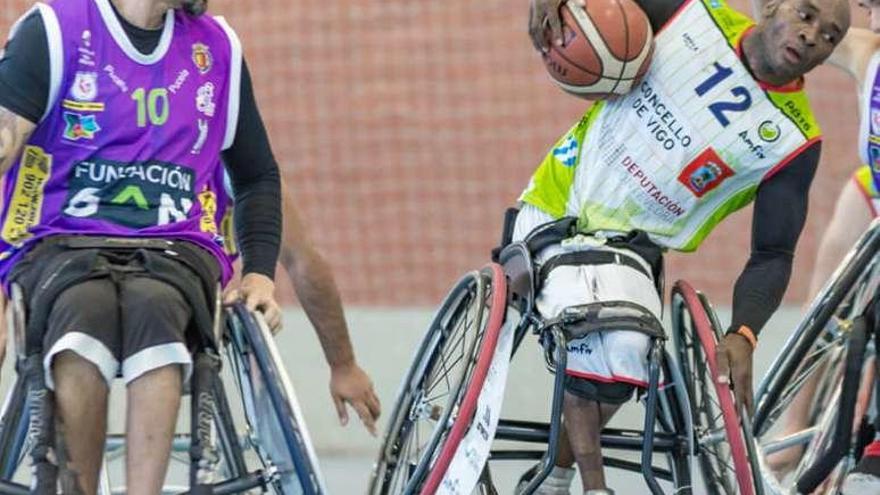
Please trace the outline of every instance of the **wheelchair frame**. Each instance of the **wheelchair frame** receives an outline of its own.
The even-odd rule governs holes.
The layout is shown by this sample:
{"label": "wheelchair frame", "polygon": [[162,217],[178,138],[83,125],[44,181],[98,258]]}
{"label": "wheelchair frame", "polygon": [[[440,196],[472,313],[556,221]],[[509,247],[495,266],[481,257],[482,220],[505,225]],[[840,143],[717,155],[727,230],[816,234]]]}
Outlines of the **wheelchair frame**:
{"label": "wheelchair frame", "polygon": [[[671,481],[679,493],[687,493],[691,486],[691,459],[701,448],[702,442],[720,442],[725,440],[725,433],[709,432],[699,438],[695,429],[684,377],[676,361],[665,349],[661,323],[655,322],[661,333],[649,334],[652,340],[649,353],[649,381],[645,401],[646,411],[643,430],[604,429],[601,434],[601,448],[641,453],[641,462],[637,463],[623,459],[603,456],[605,466],[641,473],[652,494],[663,494],[658,479]],[[531,494],[549,474],[555,462],[561,424],[564,373],[555,371],[565,368],[567,340],[566,325],[579,323],[576,318],[569,321],[559,320],[549,325],[536,314],[534,300],[537,287],[534,268],[529,250],[523,242],[509,244],[497,257],[503,268],[490,264],[484,272],[503,271],[503,281],[491,282],[505,292],[505,308],[514,308],[521,316],[515,327],[511,359],[529,331],[541,335],[548,369],[555,374],[550,422],[546,423],[499,419],[494,439],[547,445],[546,450],[518,449],[496,449],[490,451],[489,461],[540,459],[541,469],[521,493]],[[395,469],[405,469],[410,476],[402,493],[433,495],[447,466],[430,465],[451,448],[446,444],[439,455],[434,452],[436,441],[422,455],[417,465],[401,465],[396,435],[403,434],[396,423],[386,434],[371,481],[369,493],[376,495],[389,493],[387,486],[395,476]],[[400,408],[417,408],[409,403],[400,403],[407,397],[413,396],[411,388],[415,386],[414,373],[425,373],[425,364],[418,364],[421,349],[413,366],[422,366],[421,371],[411,368],[405,379],[391,421],[402,421]],[[495,493],[487,461],[478,482],[481,493]],[[667,457],[668,468],[655,466],[652,459],[655,453]],[[450,294],[435,319],[440,318],[455,293],[462,286],[460,282]],[[659,384],[661,367],[670,382],[660,391]],[[699,305],[710,315],[714,315],[707,301],[701,297]],[[469,424],[473,418],[460,411],[457,419]],[[420,349],[433,339],[434,323]],[[754,487],[757,493],[762,493],[759,487]]]}
{"label": "wheelchair frame", "polygon": [[[176,434],[172,447],[172,461],[175,453],[188,452],[189,487],[165,487],[162,493],[211,494],[230,494],[258,488],[284,494],[320,495],[326,492],[294,392],[269,329],[261,314],[249,312],[240,302],[223,310],[218,289],[215,310],[214,339],[219,348],[200,348],[194,354],[193,372],[190,384],[190,434]],[[55,494],[59,471],[63,474],[63,445],[55,445],[52,395],[43,382],[42,357],[24,355],[25,307],[20,289],[13,284],[11,303],[7,313],[10,339],[13,343],[17,378],[0,412],[0,494]],[[236,427],[227,394],[219,375],[222,350],[226,354],[234,376],[247,423],[241,433]],[[124,448],[124,439],[117,435],[108,435],[99,487],[99,494],[125,493],[110,486],[107,470],[108,461],[119,456]],[[31,487],[15,482],[13,478],[28,453],[38,468]],[[246,448],[254,451],[259,465],[256,469],[249,467],[244,455]]]}

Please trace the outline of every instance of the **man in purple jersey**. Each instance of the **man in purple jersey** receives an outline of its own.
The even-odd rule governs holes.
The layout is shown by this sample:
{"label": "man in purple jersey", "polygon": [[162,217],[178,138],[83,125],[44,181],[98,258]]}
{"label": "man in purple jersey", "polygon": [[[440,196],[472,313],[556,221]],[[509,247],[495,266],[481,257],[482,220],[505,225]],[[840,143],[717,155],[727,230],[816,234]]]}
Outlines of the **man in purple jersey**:
{"label": "man in purple jersey", "polygon": [[[23,289],[27,304],[29,352],[36,348],[42,353],[46,385],[54,391],[58,418],[68,451],[68,466],[78,491],[95,494],[105,437],[109,381],[120,373],[128,386],[127,493],[159,494],[165,473],[183,384],[188,378],[192,363],[188,343],[212,324],[211,304],[218,281],[227,282],[232,272],[220,227],[231,212],[230,201],[223,188],[224,161],[235,192],[236,229],[243,260],[240,296],[251,309],[263,311],[270,325],[277,328],[281,320],[272,282],[281,232],[279,174],[253,95],[249,76],[236,35],[223,19],[204,16],[206,2],[173,0],[56,0],[50,5],[38,4],[15,25],[0,64],[0,170],[5,174],[0,231],[0,278],[6,288],[13,282]],[[364,419],[374,419],[378,411],[368,378],[355,364],[348,345],[324,346],[334,372],[333,399],[352,403]],[[314,267],[307,283],[318,292],[336,292],[329,274]],[[324,322],[342,318],[337,296],[319,313]],[[316,325],[328,338],[339,339],[339,324],[335,333]]]}

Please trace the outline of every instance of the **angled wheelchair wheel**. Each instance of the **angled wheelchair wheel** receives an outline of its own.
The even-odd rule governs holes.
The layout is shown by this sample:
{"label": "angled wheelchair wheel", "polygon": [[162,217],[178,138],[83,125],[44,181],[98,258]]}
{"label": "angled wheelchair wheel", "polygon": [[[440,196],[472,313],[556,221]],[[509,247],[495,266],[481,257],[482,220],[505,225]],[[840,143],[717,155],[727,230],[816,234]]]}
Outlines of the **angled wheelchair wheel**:
{"label": "angled wheelchair wheel", "polygon": [[27,387],[23,376],[17,376],[14,384],[4,402],[0,424],[0,476],[4,480],[11,480],[22,462],[27,450],[25,447],[26,435],[28,427],[29,417],[27,410]]}
{"label": "angled wheelchair wheel", "polygon": [[275,493],[288,495],[292,494],[315,495],[326,493],[311,444],[291,385],[276,348],[271,333],[261,315],[252,314],[240,303],[228,310],[228,340],[227,353],[237,381],[250,434],[246,442],[253,450],[263,467],[263,474],[267,482],[266,488]]}
{"label": "angled wheelchair wheel", "polygon": [[473,417],[478,397],[486,377],[504,318],[506,291],[506,280],[499,265],[491,264],[480,271],[466,274],[447,295],[435,316],[418,350],[405,378],[390,417],[383,443],[370,482],[369,493],[373,495],[414,494],[433,494],[443,477],[453,456]]}
{"label": "angled wheelchair wheel", "polygon": [[728,385],[719,383],[714,379],[717,375],[715,351],[719,335],[717,321],[706,300],[685,282],[679,281],[674,286],[672,296],[673,337],[692,405],[693,420],[696,438],[696,450],[706,491],[713,495],[754,495],[759,484],[755,480],[759,473],[758,467],[751,464],[746,445],[746,437],[734,404],[734,398]]}

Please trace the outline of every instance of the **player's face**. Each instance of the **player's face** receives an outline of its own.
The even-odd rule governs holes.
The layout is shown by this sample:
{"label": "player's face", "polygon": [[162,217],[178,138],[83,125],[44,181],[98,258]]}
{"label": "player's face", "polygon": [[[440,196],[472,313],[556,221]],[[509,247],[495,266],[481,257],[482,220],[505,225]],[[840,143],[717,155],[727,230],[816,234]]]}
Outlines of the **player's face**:
{"label": "player's face", "polygon": [[875,33],[880,34],[880,0],[859,0],[858,5],[868,11],[870,21],[869,24],[871,30]]}
{"label": "player's face", "polygon": [[766,32],[765,38],[769,68],[779,75],[791,80],[798,78],[826,60],[845,34],[850,24],[848,3],[844,0],[779,0],[768,2],[765,12]]}
{"label": "player's face", "polygon": [[208,0],[171,0],[171,4],[172,8],[178,8],[195,15],[202,15],[207,9]]}

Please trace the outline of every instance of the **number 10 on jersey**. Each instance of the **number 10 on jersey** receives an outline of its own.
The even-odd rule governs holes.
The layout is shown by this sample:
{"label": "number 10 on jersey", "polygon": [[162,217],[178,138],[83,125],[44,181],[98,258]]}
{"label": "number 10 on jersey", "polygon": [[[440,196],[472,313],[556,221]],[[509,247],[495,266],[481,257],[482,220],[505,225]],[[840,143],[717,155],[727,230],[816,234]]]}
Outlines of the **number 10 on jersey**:
{"label": "number 10 on jersey", "polygon": [[137,109],[137,126],[140,128],[146,127],[148,119],[150,124],[156,126],[162,126],[167,122],[170,110],[169,106],[168,93],[166,88],[154,88],[147,91],[142,87],[133,91],[131,98],[136,101]]}

